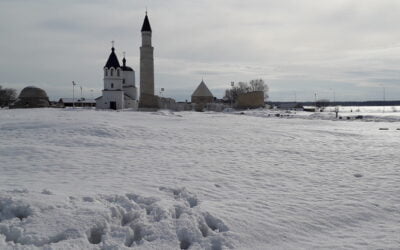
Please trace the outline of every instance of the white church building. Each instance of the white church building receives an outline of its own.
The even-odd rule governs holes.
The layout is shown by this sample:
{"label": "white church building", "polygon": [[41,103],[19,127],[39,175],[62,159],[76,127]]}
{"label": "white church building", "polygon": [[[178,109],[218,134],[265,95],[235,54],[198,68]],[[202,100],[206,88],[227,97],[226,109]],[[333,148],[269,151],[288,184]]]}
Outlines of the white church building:
{"label": "white church building", "polygon": [[103,69],[104,71],[104,86],[101,97],[96,98],[96,109],[125,109],[130,108],[137,109],[138,103],[137,89],[135,85],[135,71],[130,67],[126,66],[126,62],[125,55],[122,61],[122,67],[120,64],[116,54],[115,54],[114,45],[111,50],[111,53]]}

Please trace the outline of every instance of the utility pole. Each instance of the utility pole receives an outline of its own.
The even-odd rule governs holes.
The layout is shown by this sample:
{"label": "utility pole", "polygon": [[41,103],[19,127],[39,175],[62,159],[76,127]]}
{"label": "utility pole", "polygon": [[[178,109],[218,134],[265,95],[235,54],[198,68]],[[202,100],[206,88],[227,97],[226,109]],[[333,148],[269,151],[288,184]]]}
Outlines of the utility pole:
{"label": "utility pole", "polygon": [[75,108],[75,104],[74,93],[74,88],[76,84],[73,80],[72,82],[73,88],[73,108]]}
{"label": "utility pole", "polygon": [[314,93],[315,103],[315,113],[317,110],[317,93]]}
{"label": "utility pole", "polygon": [[83,104],[83,89],[82,85],[80,85],[81,95],[80,101],[81,103],[81,107],[85,106]]}
{"label": "utility pole", "polygon": [[233,93],[234,81],[232,81],[231,84],[230,99],[230,105],[232,109],[233,107]]}
{"label": "utility pole", "polygon": [[334,89],[333,91],[333,100],[335,104],[336,102],[336,94]]}
{"label": "utility pole", "polygon": [[380,84],[382,88],[382,90],[383,102],[387,101],[386,100],[386,93],[385,86],[382,84]]}
{"label": "utility pole", "polygon": [[383,113],[385,113],[386,98],[386,90],[384,86],[382,84],[383,92]]}
{"label": "utility pole", "polygon": [[329,89],[332,91],[333,101],[332,105],[335,105],[336,101],[336,99],[335,90],[331,88]]}

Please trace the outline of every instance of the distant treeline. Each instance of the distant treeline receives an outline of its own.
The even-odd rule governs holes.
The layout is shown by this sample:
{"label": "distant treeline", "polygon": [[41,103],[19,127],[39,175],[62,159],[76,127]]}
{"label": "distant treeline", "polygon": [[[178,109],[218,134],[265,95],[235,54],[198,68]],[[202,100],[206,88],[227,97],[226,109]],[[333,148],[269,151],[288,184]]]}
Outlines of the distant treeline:
{"label": "distant treeline", "polygon": [[[347,101],[333,102],[329,102],[328,106],[400,106],[400,100],[396,101],[390,101],[363,101],[359,102],[355,101]],[[268,102],[269,105],[280,107],[281,106],[287,107],[288,106],[315,106],[315,102]]]}

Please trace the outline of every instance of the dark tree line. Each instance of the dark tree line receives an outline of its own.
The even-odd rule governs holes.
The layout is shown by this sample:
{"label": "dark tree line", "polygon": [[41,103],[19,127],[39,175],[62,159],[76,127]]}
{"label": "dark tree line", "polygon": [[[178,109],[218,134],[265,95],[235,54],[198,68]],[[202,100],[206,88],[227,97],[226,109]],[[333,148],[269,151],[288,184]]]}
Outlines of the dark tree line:
{"label": "dark tree line", "polygon": [[230,89],[226,89],[224,99],[227,100],[232,101],[236,101],[237,97],[242,94],[258,91],[260,91],[264,92],[264,96],[265,100],[269,97],[268,94],[269,88],[267,84],[265,83],[263,79],[254,79],[256,80],[251,80],[249,83],[245,82],[239,82],[235,85],[233,85]]}
{"label": "dark tree line", "polygon": [[1,84],[0,86],[0,107],[4,107],[9,106],[12,102],[16,100],[17,96],[17,93],[15,89],[9,88],[2,88]]}

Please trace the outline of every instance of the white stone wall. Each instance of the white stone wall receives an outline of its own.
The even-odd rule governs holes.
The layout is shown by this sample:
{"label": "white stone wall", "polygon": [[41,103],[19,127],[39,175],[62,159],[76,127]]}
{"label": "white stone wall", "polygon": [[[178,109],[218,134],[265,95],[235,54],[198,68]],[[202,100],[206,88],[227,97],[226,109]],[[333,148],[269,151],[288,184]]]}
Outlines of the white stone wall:
{"label": "white stone wall", "polygon": [[135,71],[123,71],[122,75],[125,80],[125,84],[123,85],[131,85],[135,86]]}
{"label": "white stone wall", "polygon": [[138,108],[138,102],[137,100],[133,100],[128,98],[125,98],[124,106],[125,104],[124,108],[129,109],[133,109],[137,110]]}
{"label": "white stone wall", "polygon": [[125,107],[124,100],[124,92],[122,91],[116,91],[118,90],[113,91],[107,90],[103,90],[102,93],[103,93],[102,98],[96,101],[96,108],[99,109],[110,109],[110,102],[116,102],[116,109],[122,109]]}
{"label": "white stone wall", "polygon": [[123,89],[126,95],[127,95],[134,100],[136,100],[138,99],[137,94],[137,89],[135,85],[135,72],[133,71],[124,71],[123,74],[123,78],[125,79],[125,83],[123,83]]}
{"label": "white stone wall", "polygon": [[[112,75],[111,77],[111,69],[108,69],[108,74],[104,76],[104,90],[122,90],[123,88],[123,72],[121,69],[114,69],[113,77]],[[118,70],[120,71],[119,77],[117,71]],[[106,70],[106,68],[104,69]]]}

